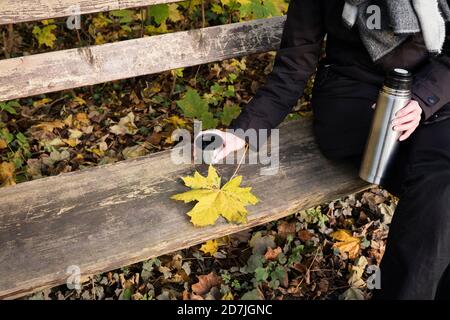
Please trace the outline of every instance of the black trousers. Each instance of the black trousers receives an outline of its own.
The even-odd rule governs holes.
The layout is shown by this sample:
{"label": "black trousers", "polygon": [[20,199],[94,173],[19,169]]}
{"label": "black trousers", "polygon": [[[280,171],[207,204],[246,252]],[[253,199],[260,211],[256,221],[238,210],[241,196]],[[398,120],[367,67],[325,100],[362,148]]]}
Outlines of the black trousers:
{"label": "black trousers", "polygon": [[[389,180],[383,187],[400,198],[400,200],[391,224],[385,253],[381,263],[381,290],[374,290],[374,299],[450,299],[450,118],[442,117],[441,122],[438,115],[433,123],[420,125],[412,136],[401,144],[394,172]],[[352,79],[337,72],[331,67],[321,67],[317,75],[313,95],[314,130],[317,142],[322,152],[327,158],[337,161],[351,161],[359,168],[369,132],[374,111],[371,107],[376,101],[381,84],[376,84]]]}

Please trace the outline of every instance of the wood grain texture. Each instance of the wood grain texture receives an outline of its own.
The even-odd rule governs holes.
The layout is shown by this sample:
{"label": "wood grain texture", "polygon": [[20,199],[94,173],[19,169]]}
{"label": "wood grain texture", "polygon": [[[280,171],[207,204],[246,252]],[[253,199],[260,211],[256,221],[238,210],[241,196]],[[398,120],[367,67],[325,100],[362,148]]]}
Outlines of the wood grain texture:
{"label": "wood grain texture", "polygon": [[182,0],[94,0],[96,1],[88,0],[0,0],[0,25],[5,24],[33,21],[54,18],[64,17],[72,15],[75,8],[82,14],[87,14],[91,13],[125,9],[152,5],[166,3],[179,2]]}
{"label": "wood grain texture", "polygon": [[279,46],[285,17],[276,17],[268,19],[264,19],[180,32],[82,48],[58,51],[3,60],[0,61],[0,101],[67,89],[121,79],[166,71],[177,68],[192,66],[255,53],[276,50]]}
{"label": "wood grain texture", "polygon": [[[174,165],[170,159],[170,151],[109,165],[28,182],[11,187],[0,189],[0,299],[13,298],[47,287],[65,283],[68,276],[66,272],[67,267],[73,265],[79,266],[84,276],[106,271],[185,248],[216,238],[279,219],[296,212],[365,188],[367,184],[358,178],[356,170],[342,164],[334,164],[320,155],[312,135],[312,125],[308,119],[286,123],[280,129],[280,170],[276,176],[260,176],[261,165],[243,165],[239,171],[244,178],[244,185],[253,187],[253,193],[261,199],[260,203],[249,207],[248,225],[234,225],[219,221],[217,225],[203,228],[194,228],[186,214],[193,205],[170,200],[170,196],[187,190],[179,177],[192,174],[195,168],[204,173],[208,168],[204,165]],[[231,176],[236,166],[222,165],[217,168],[224,179]]]}

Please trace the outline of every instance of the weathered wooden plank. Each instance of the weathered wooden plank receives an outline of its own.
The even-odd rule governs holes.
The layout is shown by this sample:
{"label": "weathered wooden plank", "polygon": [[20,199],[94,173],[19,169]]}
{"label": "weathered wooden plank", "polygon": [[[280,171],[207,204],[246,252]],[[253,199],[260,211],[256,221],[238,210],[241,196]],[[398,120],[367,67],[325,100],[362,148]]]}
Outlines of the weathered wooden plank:
{"label": "weathered wooden plank", "polygon": [[255,20],[250,22],[239,23],[149,37],[96,46],[52,52],[3,60],[0,61],[0,101],[89,85],[120,79],[161,72],[177,68],[191,66],[259,52],[274,50],[279,47],[285,17],[275,17],[275,18]]}
{"label": "weathered wooden plank", "polygon": [[[320,155],[311,132],[311,122],[307,120],[289,122],[282,126],[280,134],[280,170],[276,176],[263,176],[259,174],[261,165],[243,165],[239,171],[244,177],[244,184],[253,187],[253,191],[261,200],[258,205],[249,207],[249,219],[247,225],[233,225],[221,222],[212,227],[196,228],[192,226],[186,213],[192,206],[171,200],[169,196],[186,190],[179,177],[193,173],[194,165],[176,165],[171,162],[169,151],[115,164],[28,182],[0,190],[0,298],[14,298],[46,287],[65,283],[67,278],[66,269],[72,265],[79,266],[84,276],[112,269],[168,253],[284,217],[301,209],[305,209],[367,187],[366,183],[358,178],[356,170],[342,164],[336,165],[325,159]],[[223,165],[217,167],[223,177],[230,177],[236,167]],[[206,165],[196,167],[205,172]]]}
{"label": "weathered wooden plank", "polygon": [[93,1],[89,0],[0,0],[0,25],[3,24],[15,23],[71,16],[75,10],[80,14],[85,14],[115,10],[119,10],[165,3],[179,2],[183,0],[97,0]]}

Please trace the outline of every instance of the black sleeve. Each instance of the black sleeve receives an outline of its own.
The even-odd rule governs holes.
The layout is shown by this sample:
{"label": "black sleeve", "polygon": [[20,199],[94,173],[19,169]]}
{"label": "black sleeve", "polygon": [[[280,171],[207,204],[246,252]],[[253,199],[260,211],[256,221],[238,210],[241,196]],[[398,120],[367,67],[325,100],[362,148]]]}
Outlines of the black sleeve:
{"label": "black sleeve", "polygon": [[432,59],[431,62],[422,67],[416,75],[412,91],[413,95],[413,99],[417,101],[423,110],[423,115],[422,120],[426,121],[445,105],[450,102],[450,24],[447,22],[447,35],[442,54]]}
{"label": "black sleeve", "polygon": [[318,0],[291,0],[287,14],[287,19],[283,31],[280,47],[277,51],[272,72],[268,75],[266,84],[259,89],[240,115],[231,125],[230,129],[256,129],[272,129],[278,126],[289,113],[302,95],[308,79],[315,71],[321,51],[322,42],[325,35],[325,30],[323,22],[322,1]]}

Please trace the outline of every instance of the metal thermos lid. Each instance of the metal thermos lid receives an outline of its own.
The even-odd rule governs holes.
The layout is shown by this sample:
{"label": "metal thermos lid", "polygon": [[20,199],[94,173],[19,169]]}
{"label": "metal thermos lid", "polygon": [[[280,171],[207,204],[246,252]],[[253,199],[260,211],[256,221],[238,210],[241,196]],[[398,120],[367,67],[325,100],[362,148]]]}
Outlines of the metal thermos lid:
{"label": "metal thermos lid", "polygon": [[388,74],[385,80],[385,84],[384,85],[390,88],[397,90],[411,90],[411,87],[413,79],[412,73],[407,70],[403,69],[398,68],[391,70]]}

